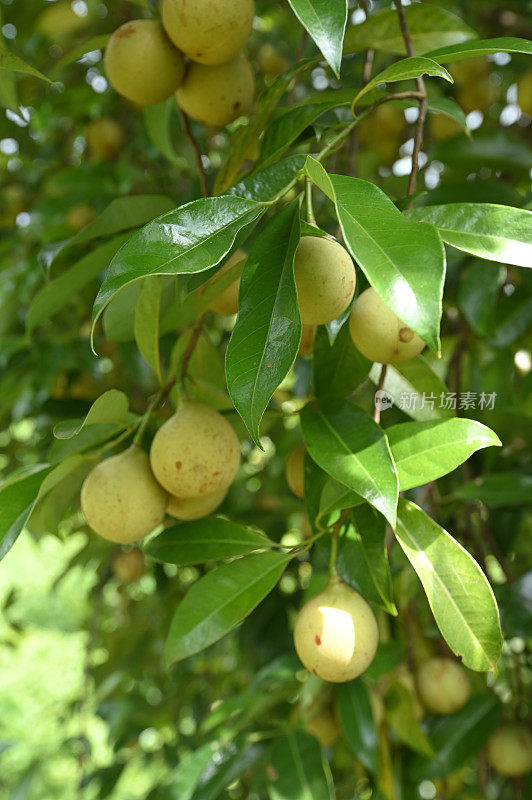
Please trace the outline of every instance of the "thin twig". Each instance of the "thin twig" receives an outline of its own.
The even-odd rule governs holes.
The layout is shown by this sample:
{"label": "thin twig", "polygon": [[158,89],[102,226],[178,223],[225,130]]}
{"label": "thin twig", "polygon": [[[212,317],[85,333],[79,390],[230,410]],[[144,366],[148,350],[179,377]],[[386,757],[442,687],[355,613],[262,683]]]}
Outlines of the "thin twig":
{"label": "thin twig", "polygon": [[339,533],[346,519],[351,511],[351,507],[343,511],[335,524],[331,532],[331,550],[329,564],[329,575],[334,576],[338,575],[336,564],[338,552],[338,539]]}
{"label": "thin twig", "polygon": [[202,158],[202,154],[198,144],[192,132],[187,115],[180,109],[179,110],[180,116],[184,133],[192,149],[198,170],[200,180],[202,195],[204,197],[208,197],[210,193],[207,176]]}
{"label": "thin twig", "polygon": [[[379,380],[376,391],[375,396],[383,389],[387,371],[387,364],[382,364],[381,369]],[[376,423],[380,425],[380,408],[377,404],[376,398],[373,413],[373,418]]]}
{"label": "thin twig", "polygon": [[[362,74],[362,86],[366,85],[370,80],[374,57],[374,49],[368,49],[365,54],[365,56]],[[368,0],[359,0],[359,3],[365,14],[367,20],[369,17],[369,12],[370,8]]]}
{"label": "thin twig", "polygon": [[[416,192],[417,178],[419,170],[419,157],[423,141],[425,121],[427,112],[428,100],[425,82],[421,76],[416,79],[416,84],[421,95],[419,106],[419,112],[414,137],[414,144],[412,158],[412,166],[408,186],[408,196],[412,195]],[[400,29],[402,34],[408,57],[416,56],[411,35],[408,26],[402,0],[394,0],[397,10]]]}
{"label": "thin twig", "polygon": [[201,316],[197,321],[192,331],[190,339],[184,352],[181,361],[180,383],[182,388],[183,388],[189,364],[200,336],[202,328],[203,316]]}

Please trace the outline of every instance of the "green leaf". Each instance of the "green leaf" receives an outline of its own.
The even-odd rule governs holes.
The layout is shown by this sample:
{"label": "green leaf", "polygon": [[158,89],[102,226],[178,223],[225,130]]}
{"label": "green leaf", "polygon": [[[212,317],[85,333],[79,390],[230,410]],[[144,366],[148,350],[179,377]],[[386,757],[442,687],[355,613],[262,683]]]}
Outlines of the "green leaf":
{"label": "green leaf", "polygon": [[243,557],[209,572],[194,584],[180,604],[173,618],[166,644],[166,660],[169,665],[199,652],[220,639],[243,620],[275,586],[292,556],[274,552],[267,552]]}
{"label": "green leaf", "polygon": [[196,200],[162,216],[147,225],[134,235],[112,260],[95,302],[93,313],[93,327],[104,309],[117,292],[134,282],[151,275],[166,275],[189,274],[204,271],[216,265],[230,251],[239,232],[257,221],[264,209],[263,204],[233,196],[222,196]]}
{"label": "green leaf", "polygon": [[95,400],[84,420],[80,424],[78,420],[63,422],[57,424],[54,429],[54,436],[59,439],[69,439],[75,436],[87,425],[98,425],[104,423],[113,423],[127,427],[128,419],[129,402],[127,397],[123,392],[112,389],[103,394]]}
{"label": "green leaf", "polygon": [[433,158],[442,162],[447,165],[465,170],[469,173],[483,168],[501,171],[515,172],[521,174],[529,171],[532,167],[532,151],[523,140],[503,129],[476,131],[472,137],[453,137],[435,147],[432,153]]}
{"label": "green leaf", "polygon": [[409,218],[432,223],[438,230],[443,241],[459,249],[485,259],[518,266],[532,267],[532,211],[487,203],[451,203],[444,205],[426,206],[409,210],[405,212]]}
{"label": "green leaf", "polygon": [[109,262],[119,249],[128,240],[130,233],[115,238],[96,248],[86,256],[82,258],[58,277],[45,284],[34,297],[29,307],[26,320],[27,333],[29,334],[40,324],[56,314],[71,303],[79,292],[83,288],[105,270]]}
{"label": "green leaf", "polygon": [[182,565],[196,564],[214,560],[220,560],[248,554],[260,549],[267,549],[271,547],[271,541],[261,532],[220,517],[208,517],[197,521],[185,522],[167,528],[164,532],[150,540],[145,551],[157,561]]}
{"label": "green leaf", "polygon": [[53,70],[54,77],[56,76],[67,66],[80,59],[88,53],[98,50],[104,49],[110,37],[111,33],[106,33],[95,36],[79,44],[63,56],[57,61]]}
{"label": "green leaf", "polygon": [[146,280],[142,283],[140,295],[134,314],[134,333],[137,346],[141,354],[154,371],[161,386],[163,382],[159,352],[159,325],[161,310],[162,278],[155,276]]}
{"label": "green leaf", "polygon": [[413,697],[406,687],[394,679],[385,695],[386,713],[386,719],[399,740],[410,748],[430,758],[434,756],[431,744],[421,726],[416,710]]}
{"label": "green leaf", "polygon": [[493,592],[481,569],[469,553],[442,528],[413,503],[400,499],[396,537],[421,580],[437,625],[452,651],[461,657],[465,665],[474,670],[485,671],[494,669],[502,648],[502,637],[498,611]]}
{"label": "green leaf", "polygon": [[212,761],[214,755],[218,755],[217,751],[218,749],[216,742],[209,742],[182,757],[172,774],[170,785],[172,791],[179,800],[193,800],[195,792],[202,776]]}
{"label": "green leaf", "polygon": [[275,214],[253,242],[241,279],[238,317],[227,349],[226,368],[228,389],[236,409],[242,418],[253,440],[259,444],[259,427],[261,419],[271,397],[290,369],[296,357],[301,335],[301,325],[293,267],[295,251],[299,242],[299,201],[296,200]]}
{"label": "green leaf", "polygon": [[[19,106],[17,88],[14,73],[4,71],[0,71],[0,106],[11,110],[18,114]],[[0,53],[2,47],[0,42]]]}
{"label": "green leaf", "polygon": [[464,418],[402,423],[386,429],[386,433],[399,476],[399,490],[404,491],[440,478],[455,469],[479,449],[495,445],[500,446],[501,442],[495,433],[478,421]]}
{"label": "green leaf", "polygon": [[345,241],[349,250],[383,300],[391,307],[403,322],[414,330],[435,351],[439,352],[439,327],[442,308],[443,285],[445,273],[445,256],[444,247],[435,228],[427,223],[414,223],[407,219],[378,187],[367,181],[340,175],[328,175],[315,159],[308,156],[305,169],[309,176],[334,202]]}
{"label": "green leaf", "polygon": [[386,522],[367,502],[354,508],[349,517],[346,529],[339,538],[337,564],[339,574],[345,582],[363,595],[366,600],[376,603],[389,613],[396,616],[397,612],[393,599],[391,577],[386,546]]}
{"label": "green leaf", "polygon": [[285,109],[275,117],[266,129],[262,142],[261,157],[261,163],[268,163],[274,160],[286,149],[316,120],[323,114],[329,110],[335,108],[339,105],[338,100],[334,100],[312,104],[303,104],[294,108]]}
{"label": "green leaf", "polygon": [[355,755],[369,771],[376,775],[377,772],[377,756],[378,734],[368,690],[362,680],[359,678],[336,686],[335,690],[340,722],[345,740]]}
{"label": "green leaf", "polygon": [[[451,395],[448,388],[430,367],[424,356],[420,355],[410,361],[397,365],[389,365],[387,370],[384,388],[392,397],[396,405],[406,414],[417,420],[443,419],[454,418],[456,412],[448,400]],[[374,384],[378,385],[380,374],[380,365],[374,365],[370,373],[370,377]]]}
{"label": "green leaf", "polygon": [[52,81],[42,73],[27,63],[19,57],[5,49],[1,48],[0,51],[0,70],[3,70],[30,75],[53,85]]}
{"label": "green leaf", "polygon": [[[501,52],[514,53],[532,54],[532,42],[525,39],[514,37],[502,37],[489,39],[469,41],[452,45],[441,46],[437,49],[430,51],[427,56],[441,63],[448,63],[466,58],[475,57],[493,54]],[[441,45],[441,39],[437,42]]]}
{"label": "green leaf", "polygon": [[426,779],[444,777],[456,771],[480,750],[497,726],[500,715],[500,701],[494,692],[474,696],[460,711],[452,715],[436,718],[430,726],[428,734],[435,755],[429,759],[418,756],[410,766],[410,775],[413,780],[418,781]]}
{"label": "green leaf", "polygon": [[330,400],[319,405],[309,404],[302,410],[301,421],[304,437],[310,457],[333,478],[359,494],[384,515],[391,525],[395,528],[398,491],[398,479],[385,434],[367,413],[348,400]]}
{"label": "green leaf", "polygon": [[318,399],[329,397],[347,397],[366,378],[371,367],[371,363],[360,353],[354,345],[350,335],[348,326],[344,325],[340,330],[331,347],[326,328],[320,325],[317,329],[313,352],[312,370],[314,390]]}
{"label": "green leaf", "polygon": [[129,342],[134,340],[135,336],[135,318],[134,311],[139,301],[142,288],[142,282],[136,282],[127,286],[117,294],[113,296],[111,300],[105,309],[102,317],[103,325],[103,331],[106,339],[121,342]]}
{"label": "green leaf", "polygon": [[142,112],[147,133],[151,142],[168,161],[181,168],[186,164],[184,157],[176,151],[173,139],[176,127],[179,131],[179,118],[175,112],[176,108],[175,100],[173,96],[163,102],[143,107]]}
{"label": "green leaf", "polygon": [[360,98],[381,84],[412,79],[426,75],[442,78],[453,84],[453,79],[449,72],[435,61],[431,59],[418,56],[405,58],[394,63],[372,78],[358,93],[353,101],[352,106],[354,109]]}
{"label": "green leaf", "polygon": [[337,77],[339,78],[345,29],[347,20],[347,0],[289,0],[290,5],[298,18],[316,44]]}
{"label": "green leaf", "polygon": [[[428,4],[412,4],[404,8],[405,15],[415,52],[423,54],[435,47],[444,45],[452,45],[474,38],[478,35],[459,17],[444,8]],[[365,21],[359,25],[350,27],[346,32],[344,48],[344,52],[349,53],[367,49],[375,49],[398,54],[406,54],[404,39],[400,29],[396,8],[390,8],[373,14]]]}
{"label": "green leaf", "polygon": [[277,163],[254,172],[229,189],[227,193],[248,199],[263,202],[270,202],[283,194],[293,182],[305,164],[306,156],[302,154],[297,154],[288,157]]}
{"label": "green leaf", "polygon": [[335,795],[328,767],[324,761],[321,749],[315,738],[309,734],[301,731],[296,730],[290,732],[285,736],[276,740],[271,750],[269,762],[271,768],[268,772],[268,791],[270,800],[334,800]]}
{"label": "green leaf", "polygon": [[0,486],[0,559],[2,559],[13,545],[24,526],[36,502],[41,484],[53,468],[50,464],[37,464],[25,470],[23,474],[12,477]]}
{"label": "green leaf", "polygon": [[506,473],[504,474],[492,474],[477,478],[473,481],[457,488],[452,496],[461,500],[471,500],[485,503],[493,508],[528,504],[532,503],[532,475]]}

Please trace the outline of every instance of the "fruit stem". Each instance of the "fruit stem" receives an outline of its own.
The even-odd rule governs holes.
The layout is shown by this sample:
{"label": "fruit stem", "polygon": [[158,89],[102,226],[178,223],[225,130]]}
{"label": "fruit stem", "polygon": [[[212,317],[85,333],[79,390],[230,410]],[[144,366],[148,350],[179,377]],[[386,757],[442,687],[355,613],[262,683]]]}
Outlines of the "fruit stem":
{"label": "fruit stem", "polygon": [[376,394],[383,389],[387,371],[387,364],[381,364],[381,370],[379,380],[376,391],[375,399],[375,403],[373,413],[373,418],[376,423],[380,425],[380,406],[381,405],[377,406]]}
{"label": "fruit stem", "polygon": [[198,170],[202,195],[204,197],[208,197],[210,193],[207,176],[203,162],[201,151],[197,142],[193,135],[187,115],[179,108],[180,115],[183,131],[191,147]]}
{"label": "fruit stem", "polygon": [[191,333],[190,339],[184,352],[181,360],[180,377],[180,390],[184,393],[184,386],[189,364],[200,336],[203,322],[203,314],[197,321]]}
{"label": "fruit stem", "polygon": [[312,195],[312,181],[307,175],[305,178],[305,196],[306,212],[307,222],[312,225],[316,226],[316,220],[314,215]]}
{"label": "fruit stem", "polygon": [[336,577],[338,574],[336,563],[338,554],[338,538],[340,530],[346,519],[351,509],[345,509],[341,514],[334,526],[331,532],[331,548],[329,564],[329,577]]}
{"label": "fruit stem", "polygon": [[154,409],[169,393],[173,387],[176,381],[176,377],[174,376],[158,391],[149,404],[139,423],[139,425],[132,442],[132,445],[140,445],[148,422]]}

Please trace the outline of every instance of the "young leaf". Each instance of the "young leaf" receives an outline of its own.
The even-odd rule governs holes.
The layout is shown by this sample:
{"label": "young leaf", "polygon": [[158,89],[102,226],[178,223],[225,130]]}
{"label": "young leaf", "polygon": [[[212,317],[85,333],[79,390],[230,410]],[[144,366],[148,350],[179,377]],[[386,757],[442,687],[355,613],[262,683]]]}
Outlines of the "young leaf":
{"label": "young leaf", "polygon": [[351,104],[354,109],[360,98],[383,83],[396,82],[415,78],[426,75],[442,78],[448,82],[453,83],[453,78],[447,70],[435,61],[425,57],[416,56],[405,58],[392,64],[372,78],[358,93]]}
{"label": "young leaf", "polygon": [[[438,47],[438,49],[432,50],[425,55],[430,58],[441,63],[448,63],[466,58],[483,56],[501,52],[512,53],[532,54],[532,42],[525,39],[514,37],[501,37],[489,39],[470,41]],[[441,45],[441,38],[436,43]]]}
{"label": "young leaf", "polygon": [[371,601],[379,605],[390,614],[396,615],[397,611],[393,600],[391,575],[386,547],[386,524],[384,518],[367,503],[363,503],[352,510],[349,517],[346,531],[339,537],[337,565],[339,574],[344,581],[362,594],[366,600]]}
{"label": "young leaf", "polygon": [[305,169],[309,176],[334,202],[345,241],[349,250],[383,300],[393,309],[400,319],[426,341],[433,350],[439,352],[439,328],[442,306],[443,283],[445,274],[445,254],[443,245],[435,228],[427,223],[414,223],[406,219],[382,190],[368,181],[341,175],[328,175],[316,159],[308,156]]}
{"label": "young leaf", "polygon": [[431,744],[422,728],[416,712],[414,698],[407,688],[398,681],[394,680],[387,691],[385,699],[386,709],[386,719],[399,740],[412,749],[429,758],[434,756]]}
{"label": "young leaf", "polygon": [[220,639],[243,620],[275,586],[292,556],[274,552],[267,552],[243,557],[209,572],[194,584],[180,604],[173,618],[166,644],[166,660],[168,665],[199,652]]}
{"label": "young leaf", "polygon": [[139,299],[136,306],[134,316],[134,333],[137,346],[141,354],[155,372],[160,385],[163,383],[159,353],[159,325],[161,309],[162,284],[160,276],[154,276],[143,281]]}
{"label": "young leaf", "polygon": [[365,411],[346,400],[332,400],[320,404],[309,404],[302,410],[301,421],[305,441],[311,458],[333,478],[359,494],[384,515],[391,525],[395,528],[398,490],[397,474],[384,432]]}
{"label": "young leaf", "polygon": [[368,690],[362,680],[359,678],[336,686],[335,688],[340,722],[345,740],[355,755],[370,772],[377,774],[377,756],[378,734]]}
{"label": "young leaf", "polygon": [[[414,4],[405,6],[404,10],[415,53],[423,54],[435,47],[445,45],[452,45],[477,37],[476,33],[459,17],[447,10],[433,5]],[[396,8],[389,8],[373,14],[359,25],[351,26],[345,34],[344,52],[349,53],[367,49],[374,49],[399,54],[406,54],[404,38],[400,29]]]}
{"label": "young leaf", "polygon": [[54,429],[54,436],[59,439],[69,439],[75,436],[87,425],[95,425],[105,423],[111,423],[121,425],[125,428],[128,423],[128,414],[129,404],[127,396],[123,392],[112,389],[103,394],[95,400],[90,410],[80,425],[78,420],[62,422],[57,424]]}
{"label": "young leaf", "polygon": [[400,499],[396,537],[418,575],[424,588],[438,627],[453,652],[461,657],[465,665],[474,670],[483,671],[494,669],[502,648],[502,637],[498,610],[493,592],[481,569],[469,553],[442,528],[413,503]]}
{"label": "young leaf", "polygon": [[314,345],[312,366],[313,382],[315,394],[320,399],[328,397],[347,397],[367,376],[372,364],[360,353],[354,345],[350,335],[348,325],[343,325],[331,347],[325,326],[318,326]]}
{"label": "young leaf", "polygon": [[99,317],[114,295],[126,286],[151,275],[170,275],[187,274],[204,271],[216,265],[230,251],[239,232],[247,226],[254,224],[264,211],[263,204],[233,196],[222,196],[196,200],[162,216],[147,225],[134,235],[112,260],[94,304],[93,317],[93,328]]}
{"label": "young leaf", "polygon": [[276,740],[272,748],[269,762],[271,769],[268,770],[268,791],[270,800],[334,800],[335,795],[328,767],[325,762],[318,742],[311,734],[296,730],[290,732],[285,736]]}
{"label": "young leaf", "polygon": [[445,205],[427,206],[409,210],[404,212],[409,218],[432,223],[438,230],[443,241],[456,248],[488,260],[525,267],[532,267],[532,211],[487,203],[450,203]]}
{"label": "young leaf", "polygon": [[409,422],[396,425],[386,429],[386,433],[399,476],[399,490],[404,491],[442,477],[455,469],[479,449],[495,445],[500,446],[501,442],[495,433],[478,421],[462,418],[454,418],[447,420],[437,420],[421,422]]}
{"label": "young leaf", "polygon": [[226,368],[228,391],[254,442],[258,443],[260,421],[271,397],[290,369],[296,357],[301,335],[301,325],[293,267],[294,256],[299,240],[299,203],[297,200],[277,212],[255,239],[245,265],[241,281],[238,318],[227,349]]}
{"label": "young leaf", "polygon": [[345,29],[347,20],[347,0],[289,0],[290,5],[298,18],[316,44],[331,67],[336,76],[339,77]]}
{"label": "young leaf", "polygon": [[272,544],[264,533],[220,517],[208,517],[201,520],[184,522],[171,526],[159,535],[149,541],[145,551],[156,561],[181,565],[189,565],[244,555],[260,549],[268,549]]}
{"label": "young leaf", "polygon": [[14,477],[0,486],[0,559],[2,559],[13,545],[25,524],[37,500],[39,490],[43,481],[52,470],[53,466],[46,464],[37,464],[28,469],[22,474]]}

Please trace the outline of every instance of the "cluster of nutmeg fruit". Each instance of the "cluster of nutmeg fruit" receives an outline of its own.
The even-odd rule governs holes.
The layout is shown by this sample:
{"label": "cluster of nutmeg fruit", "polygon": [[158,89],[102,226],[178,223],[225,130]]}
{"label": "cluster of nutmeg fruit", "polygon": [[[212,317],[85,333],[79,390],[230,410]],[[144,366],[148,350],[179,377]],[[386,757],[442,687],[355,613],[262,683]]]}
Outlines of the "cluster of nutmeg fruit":
{"label": "cluster of nutmeg fruit", "polygon": [[193,0],[162,0],[161,20],[141,19],[125,23],[112,34],[105,50],[104,63],[108,79],[117,92],[135,104],[143,106],[162,102],[175,93],[178,105],[187,114],[194,119],[212,126],[223,126],[252,110],[255,85],[251,65],[241,51],[251,31],[254,15],[254,0]]}

